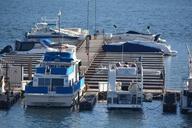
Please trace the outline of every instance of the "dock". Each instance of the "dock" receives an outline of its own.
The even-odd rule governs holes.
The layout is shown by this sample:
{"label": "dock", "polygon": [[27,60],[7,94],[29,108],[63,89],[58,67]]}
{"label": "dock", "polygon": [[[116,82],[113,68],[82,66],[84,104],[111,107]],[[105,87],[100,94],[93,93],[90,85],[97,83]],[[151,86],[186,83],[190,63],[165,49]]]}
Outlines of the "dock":
{"label": "dock", "polygon": [[[106,82],[107,82],[107,73],[105,72],[101,72],[98,70],[101,66],[105,66],[110,63],[112,62],[125,61],[136,61],[139,59],[141,60],[144,70],[149,69],[160,70],[162,74],[153,74],[145,73],[144,71],[144,92],[147,93],[151,93],[155,95],[162,94],[163,88],[164,90],[165,76],[164,61],[164,57],[162,53],[122,53],[114,53],[106,52],[102,51],[102,46],[104,42],[102,36],[98,36],[95,40],[92,35],[91,40],[86,41],[86,40],[77,43],[77,57],[82,60],[81,73],[85,74],[85,81],[88,86],[88,91],[94,91],[92,90],[98,91],[99,85],[99,83]],[[23,66],[24,68],[24,73],[26,77],[27,77],[31,70],[32,75],[35,71],[35,67],[42,59],[42,54],[6,54],[1,56],[1,59],[9,63],[10,64],[18,66]],[[127,83],[130,82],[136,78],[132,78],[120,77],[116,80]]]}
{"label": "dock", "polygon": [[17,102],[20,97],[20,93],[14,93],[9,95],[5,94],[1,94],[0,97],[0,109],[9,109],[13,104]]}
{"label": "dock", "polygon": [[[100,67],[107,66],[109,63],[121,61],[130,61],[132,62],[140,60],[142,64],[144,70],[148,70],[152,69],[157,70],[162,72],[159,74],[150,74],[146,72],[144,72],[144,80],[143,78],[144,86],[144,92],[147,93],[151,93],[155,95],[159,95],[162,94],[164,88],[165,78],[164,57],[165,56],[161,53],[123,53],[122,57],[122,53],[106,52],[102,51],[103,40],[101,37],[98,39],[94,39],[89,41],[89,49],[86,48],[86,44],[84,43],[79,51],[78,50],[79,54],[77,55],[82,61],[82,65],[86,68],[84,69],[85,75],[85,81],[88,86],[88,91],[99,91],[99,84],[107,82],[107,73],[105,72],[100,71]],[[119,82],[120,81],[126,83],[133,81],[131,80],[136,80],[136,78],[120,77],[116,80]]]}
{"label": "dock", "polygon": [[92,110],[97,101],[98,93],[96,92],[86,92],[80,100],[79,106],[79,110],[81,111],[88,110]]}

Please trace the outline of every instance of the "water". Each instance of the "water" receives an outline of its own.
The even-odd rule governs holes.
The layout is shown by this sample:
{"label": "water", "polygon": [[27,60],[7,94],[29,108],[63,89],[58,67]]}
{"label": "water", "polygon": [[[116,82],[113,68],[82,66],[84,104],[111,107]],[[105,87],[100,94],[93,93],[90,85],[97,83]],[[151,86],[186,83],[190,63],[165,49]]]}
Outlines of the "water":
{"label": "water", "polygon": [[[177,57],[167,57],[165,62],[166,74],[166,87],[180,89],[183,83],[183,80],[187,78],[187,52],[185,44],[188,44],[192,50],[192,0],[112,0],[97,0],[96,28],[100,30],[105,29],[106,32],[115,32],[113,27],[114,23],[118,27],[116,32],[131,30],[146,31],[146,26],[151,25],[151,31],[155,33],[161,33],[166,40],[170,43],[173,49],[178,51]],[[133,111],[122,111],[112,112],[107,110],[105,104],[98,103],[92,112],[69,112],[72,110],[66,109],[23,109],[21,101],[13,106],[10,111],[0,111],[0,128],[15,128],[19,127],[24,128],[30,128],[34,127],[45,128],[53,127],[57,128],[70,127],[103,127],[107,128],[126,127],[140,127],[153,128],[151,127],[169,128],[192,127],[191,115],[182,115],[178,112],[177,114],[162,114],[162,109],[160,103],[156,101],[152,103],[144,103],[144,111],[141,113]],[[10,0],[1,1],[0,6],[0,47],[13,43],[15,39],[22,39],[25,32],[29,31],[36,21],[40,19],[42,16],[55,17],[60,9],[63,13],[61,18],[63,27],[76,27],[87,28],[87,0]],[[93,32],[95,28],[95,9],[95,4],[94,0],[90,0],[89,13],[89,23],[88,28]]]}

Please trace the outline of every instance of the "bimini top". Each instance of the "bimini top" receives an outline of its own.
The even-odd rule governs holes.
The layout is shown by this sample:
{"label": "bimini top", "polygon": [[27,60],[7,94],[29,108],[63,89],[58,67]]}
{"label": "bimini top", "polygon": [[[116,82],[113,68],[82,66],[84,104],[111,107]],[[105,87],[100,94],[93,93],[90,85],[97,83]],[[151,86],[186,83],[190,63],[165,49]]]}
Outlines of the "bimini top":
{"label": "bimini top", "polygon": [[151,42],[134,41],[129,41],[127,42],[123,42],[113,43],[109,43],[102,46],[102,47],[105,52],[161,52],[163,51],[159,48],[149,44],[155,44]]}
{"label": "bimini top", "polygon": [[75,60],[76,59],[73,54],[74,53],[66,52],[48,52],[46,53],[45,53],[43,61],[47,61],[52,62],[50,61],[59,62],[71,62]]}

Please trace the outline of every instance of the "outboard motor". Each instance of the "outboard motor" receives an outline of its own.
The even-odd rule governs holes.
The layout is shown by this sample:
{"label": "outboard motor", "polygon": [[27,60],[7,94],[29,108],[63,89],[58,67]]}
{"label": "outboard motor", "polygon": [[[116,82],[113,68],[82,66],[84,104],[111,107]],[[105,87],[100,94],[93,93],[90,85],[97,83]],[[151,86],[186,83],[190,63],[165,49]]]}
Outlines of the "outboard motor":
{"label": "outboard motor", "polygon": [[155,34],[154,41],[156,41],[156,43],[159,39],[161,34],[157,34],[156,36]]}
{"label": "outboard motor", "polygon": [[11,45],[7,45],[7,46],[3,48],[0,52],[0,54],[9,53],[13,51],[13,49]]}

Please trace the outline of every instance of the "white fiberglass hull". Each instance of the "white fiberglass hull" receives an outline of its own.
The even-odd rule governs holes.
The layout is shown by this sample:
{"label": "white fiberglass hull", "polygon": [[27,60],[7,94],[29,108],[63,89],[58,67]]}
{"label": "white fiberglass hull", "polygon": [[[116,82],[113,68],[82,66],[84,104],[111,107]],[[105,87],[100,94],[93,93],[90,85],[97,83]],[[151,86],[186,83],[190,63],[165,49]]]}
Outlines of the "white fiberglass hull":
{"label": "white fiberglass hull", "polygon": [[140,104],[107,104],[107,108],[110,109],[142,109],[142,105]]}
{"label": "white fiberglass hull", "polygon": [[55,95],[51,94],[26,94],[25,97],[25,104],[26,106],[43,107],[68,107],[72,106],[75,101],[76,101],[78,97],[76,93],[76,95],[70,94],[53,94]]}
{"label": "white fiberglass hull", "polygon": [[156,48],[161,49],[162,52],[166,55],[176,55],[177,53],[177,51],[172,50],[170,46],[170,45],[164,43],[160,43],[148,42],[138,42],[140,41],[136,42],[138,41],[134,42],[144,46],[147,46]]}

